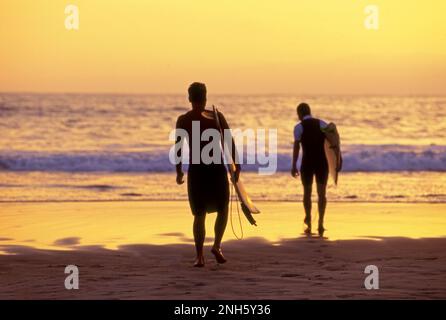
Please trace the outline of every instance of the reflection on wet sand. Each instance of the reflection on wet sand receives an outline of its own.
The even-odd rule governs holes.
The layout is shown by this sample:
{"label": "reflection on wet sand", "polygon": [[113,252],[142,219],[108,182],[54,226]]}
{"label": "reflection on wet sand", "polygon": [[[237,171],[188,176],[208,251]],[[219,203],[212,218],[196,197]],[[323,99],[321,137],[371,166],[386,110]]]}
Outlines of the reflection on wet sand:
{"label": "reflection on wet sand", "polygon": [[[192,242],[192,218],[187,202],[74,202],[70,203],[2,203],[2,213],[0,217],[0,239],[2,245],[21,245],[44,249],[70,250],[83,246],[98,246],[110,249],[116,249],[121,246],[138,243],[149,244],[164,244],[183,243],[188,244]],[[446,204],[333,203],[328,206],[326,224],[327,231],[325,235],[329,241],[348,239],[401,236],[410,238],[437,237],[445,236],[446,224]],[[260,237],[274,243],[284,238],[300,238],[303,230],[303,215],[301,203],[259,202],[262,214],[256,216],[259,227],[250,226],[242,217],[245,238]],[[207,216],[207,242],[212,241],[215,213]],[[225,240],[236,239],[229,226],[225,235]],[[239,225],[235,223],[236,233]]]}

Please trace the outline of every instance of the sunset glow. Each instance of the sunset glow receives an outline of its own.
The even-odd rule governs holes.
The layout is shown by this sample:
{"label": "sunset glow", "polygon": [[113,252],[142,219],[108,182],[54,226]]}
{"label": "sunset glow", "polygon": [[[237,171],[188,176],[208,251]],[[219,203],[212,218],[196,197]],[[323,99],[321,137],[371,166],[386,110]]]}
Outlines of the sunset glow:
{"label": "sunset glow", "polygon": [[[439,1],[377,0],[373,2],[379,9],[379,30],[367,30],[364,25],[366,17],[364,10],[371,2],[362,0],[338,1],[282,0],[278,1],[230,0],[218,3],[202,0],[186,1],[178,0],[156,1],[129,0],[123,1],[89,0],[63,1],[3,0],[0,5],[0,39],[2,46],[0,53],[0,91],[65,92],[181,93],[190,81],[196,79],[206,82],[213,93],[264,93],[443,94],[446,80],[446,3]],[[78,31],[65,29],[65,8],[69,3],[79,7],[80,27]]]}

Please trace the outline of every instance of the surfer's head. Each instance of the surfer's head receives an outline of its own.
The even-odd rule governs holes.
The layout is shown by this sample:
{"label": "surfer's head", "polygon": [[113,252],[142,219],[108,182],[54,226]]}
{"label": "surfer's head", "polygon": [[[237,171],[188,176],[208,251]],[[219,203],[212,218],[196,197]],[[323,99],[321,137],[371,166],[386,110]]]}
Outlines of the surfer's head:
{"label": "surfer's head", "polygon": [[207,91],[206,87],[204,83],[194,82],[188,87],[189,101],[191,102],[193,109],[204,110],[207,100]]}
{"label": "surfer's head", "polygon": [[300,120],[302,121],[305,116],[310,115],[311,115],[311,111],[310,106],[306,103],[300,103],[297,108],[297,113]]}

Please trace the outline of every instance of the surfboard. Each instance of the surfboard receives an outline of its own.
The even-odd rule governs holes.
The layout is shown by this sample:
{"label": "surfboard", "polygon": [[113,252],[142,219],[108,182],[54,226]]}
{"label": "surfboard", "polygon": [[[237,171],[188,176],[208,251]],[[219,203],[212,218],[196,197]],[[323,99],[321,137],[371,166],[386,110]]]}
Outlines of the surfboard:
{"label": "surfboard", "polygon": [[340,137],[335,124],[331,123],[324,129],[325,136],[325,140],[324,144],[325,154],[328,164],[329,170],[329,174],[332,178],[335,185],[337,185],[338,181],[339,173],[342,168],[342,157],[340,147]]}
{"label": "surfboard", "polygon": [[[236,168],[235,164],[231,161],[228,160],[229,154],[225,152],[228,146],[225,146],[224,141],[224,136],[219,117],[217,108],[213,105],[213,110],[212,117],[215,121],[218,129],[220,131],[221,141],[224,153],[228,163],[228,170],[231,177],[231,182],[233,185],[239,200],[243,213],[252,226],[253,225],[257,226],[256,221],[252,215],[254,214],[258,214],[261,212],[255,206],[248,194],[242,182],[240,176],[236,183],[233,178],[235,174]],[[203,116],[207,118],[211,116],[209,112],[204,111]]]}

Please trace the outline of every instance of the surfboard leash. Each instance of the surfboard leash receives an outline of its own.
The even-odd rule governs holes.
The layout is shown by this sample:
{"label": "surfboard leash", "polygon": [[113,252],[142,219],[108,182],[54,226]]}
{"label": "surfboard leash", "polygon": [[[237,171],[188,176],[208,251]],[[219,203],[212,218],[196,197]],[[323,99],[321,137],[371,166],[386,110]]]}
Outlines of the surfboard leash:
{"label": "surfboard leash", "polygon": [[[236,233],[234,229],[233,222],[233,209],[232,205],[233,203],[234,185],[235,184],[231,183],[230,196],[230,218],[231,228],[233,233],[237,240],[242,240],[244,236],[242,223],[239,209],[240,203],[237,193],[235,193],[235,197],[237,198],[237,211],[241,233],[241,234],[240,238]],[[224,154],[225,148],[223,138],[223,134],[218,113],[218,109],[213,105],[214,113],[216,117],[216,120],[218,128],[220,132],[221,138],[221,144],[223,152]]]}
{"label": "surfboard leash", "polygon": [[[231,228],[233,233],[237,240],[242,240],[244,236],[243,228],[240,214],[239,205],[240,207],[238,196],[234,191],[234,186],[235,185],[231,184],[230,195],[230,218]],[[240,238],[236,233],[233,224],[233,202],[234,194],[236,194],[235,195],[237,202],[236,204],[238,217],[239,221],[240,231],[241,229],[241,234]]]}

